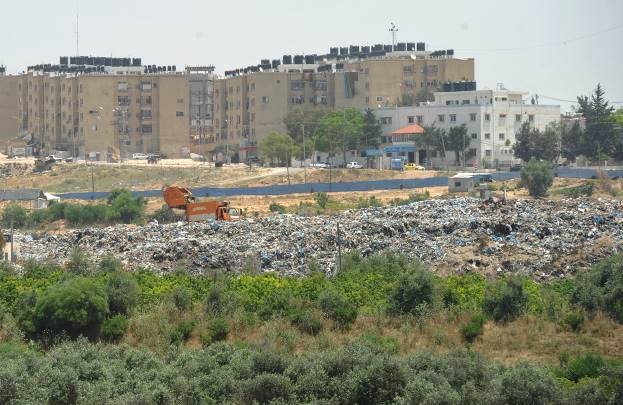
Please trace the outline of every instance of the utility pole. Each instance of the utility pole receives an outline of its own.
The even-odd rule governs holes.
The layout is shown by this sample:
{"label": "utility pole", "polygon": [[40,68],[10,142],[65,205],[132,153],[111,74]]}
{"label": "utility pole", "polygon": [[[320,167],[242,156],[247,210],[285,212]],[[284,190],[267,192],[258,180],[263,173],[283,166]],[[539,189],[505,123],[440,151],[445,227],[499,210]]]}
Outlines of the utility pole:
{"label": "utility pole", "polygon": [[94,175],[93,162],[91,165],[91,174],[92,192],[92,200],[94,197],[95,188],[94,185]]}
{"label": "utility pole", "polygon": [[397,26],[392,22],[391,21],[389,30],[392,34],[392,51],[396,50],[395,49],[396,43],[396,35],[399,30]]}
{"label": "utility pole", "polygon": [[341,244],[340,225],[339,219],[338,217],[337,228],[337,241],[336,239],[338,250],[338,267],[340,274],[342,270],[342,261],[341,248]]}
{"label": "utility pole", "polygon": [[307,181],[306,160],[306,154],[305,135],[305,124],[303,123],[301,124],[302,130],[303,152],[303,158],[304,178],[304,182],[306,185]]}

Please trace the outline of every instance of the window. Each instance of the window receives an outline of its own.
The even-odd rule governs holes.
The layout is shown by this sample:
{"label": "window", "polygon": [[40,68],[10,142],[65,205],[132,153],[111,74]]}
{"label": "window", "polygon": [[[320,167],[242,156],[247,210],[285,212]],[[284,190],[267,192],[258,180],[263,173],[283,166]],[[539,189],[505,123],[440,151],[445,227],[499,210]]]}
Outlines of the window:
{"label": "window", "polygon": [[490,157],[491,157],[492,154],[490,149],[486,149],[485,152],[485,156]]}
{"label": "window", "polygon": [[140,104],[143,105],[151,105],[152,103],[152,97],[150,96],[141,96],[140,99]]}
{"label": "window", "polygon": [[421,115],[417,115],[416,118],[418,124],[421,124],[423,121],[423,116]]}
{"label": "window", "polygon": [[457,188],[462,186],[462,183],[459,181],[455,181],[454,184],[455,188],[456,186]]}
{"label": "window", "polygon": [[504,140],[505,138],[505,134],[503,133],[499,133],[499,140]]}
{"label": "window", "polygon": [[452,105],[453,101],[451,100],[446,100],[446,105]]}
{"label": "window", "polygon": [[387,125],[392,124],[392,117],[381,117],[380,122],[383,125]]}
{"label": "window", "polygon": [[535,115],[531,114],[529,115],[528,116],[528,121],[530,122],[534,122],[534,116]]}
{"label": "window", "polygon": [[141,132],[145,134],[152,133],[152,125],[142,125],[141,128]]}
{"label": "window", "polygon": [[485,133],[485,139],[488,140],[490,139],[490,133]]}
{"label": "window", "polygon": [[127,96],[118,96],[118,105],[126,106],[129,105],[130,101],[129,97]]}
{"label": "window", "polygon": [[304,90],[305,86],[305,82],[299,81],[292,81],[291,84],[291,90],[297,91]]}
{"label": "window", "polygon": [[475,139],[473,140],[477,139],[477,133],[472,133],[471,135],[471,139]]}
{"label": "window", "polygon": [[462,100],[462,105],[468,105],[470,104],[470,100],[468,99],[466,100]]}
{"label": "window", "polygon": [[413,124],[411,123],[415,123],[415,116],[408,116],[408,123]]}
{"label": "window", "polygon": [[436,150],[432,150],[431,153],[431,158],[436,158],[437,156],[437,152]]}
{"label": "window", "polygon": [[141,85],[141,90],[144,91],[151,91],[152,87],[152,86],[151,82],[142,82]]}
{"label": "window", "polygon": [[485,114],[485,121],[490,121],[490,114],[486,113],[488,114]]}
{"label": "window", "polygon": [[152,111],[150,110],[141,110],[141,118],[145,119],[146,118],[151,118],[152,116]]}
{"label": "window", "polygon": [[470,121],[476,121],[477,115],[476,113],[470,113]]}
{"label": "window", "polygon": [[515,120],[516,122],[520,122],[521,120],[521,114],[516,114],[515,116]]}
{"label": "window", "polygon": [[327,82],[325,81],[314,81],[313,84],[315,90],[327,90]]}
{"label": "window", "polygon": [[452,122],[456,122],[456,114],[450,114],[450,121]]}
{"label": "window", "polygon": [[469,156],[471,156],[475,157],[477,155],[477,151],[476,148],[470,148],[469,151]]}
{"label": "window", "polygon": [[506,119],[507,115],[508,114],[501,113],[503,114],[499,114],[499,118],[500,120],[505,119]]}
{"label": "window", "polygon": [[439,115],[438,116],[438,121],[440,122],[444,122],[445,120],[445,115],[441,114]]}
{"label": "window", "polygon": [[264,104],[268,104],[269,102],[269,97],[267,96],[262,96],[262,101]]}
{"label": "window", "polygon": [[376,99],[377,102],[382,102],[384,100],[382,96],[377,96]]}
{"label": "window", "polygon": [[177,98],[177,103],[182,104],[184,103],[184,99],[182,98]]}
{"label": "window", "polygon": [[126,82],[119,82],[117,83],[118,91],[127,91],[128,89],[128,83]]}

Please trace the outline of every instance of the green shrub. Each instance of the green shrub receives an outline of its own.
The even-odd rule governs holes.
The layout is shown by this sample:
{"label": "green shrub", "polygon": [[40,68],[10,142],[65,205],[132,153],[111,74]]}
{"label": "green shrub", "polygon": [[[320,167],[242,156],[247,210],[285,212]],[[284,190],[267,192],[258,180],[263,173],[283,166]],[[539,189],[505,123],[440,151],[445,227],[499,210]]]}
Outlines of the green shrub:
{"label": "green shrub", "polygon": [[228,290],[227,285],[221,282],[214,282],[209,289],[205,301],[205,310],[207,314],[214,316],[218,316],[230,313],[234,311],[238,304],[238,298],[234,291]]}
{"label": "green shrub", "polygon": [[314,336],[318,334],[322,330],[323,324],[322,320],[315,316],[308,310],[297,309],[290,314],[290,319],[292,324],[297,327],[300,331],[308,334]]}
{"label": "green shrub", "polygon": [[318,300],[319,305],[324,313],[335,322],[338,327],[342,328],[347,327],[355,321],[357,317],[357,308],[342,295],[336,291],[332,290],[328,290],[321,294]]}
{"label": "green shrub", "polygon": [[93,268],[92,263],[90,258],[85,251],[78,247],[74,247],[71,252],[70,259],[66,265],[66,269],[71,273],[78,276],[87,276],[93,274]]}
{"label": "green shrub", "polygon": [[524,362],[521,362],[506,370],[501,376],[501,386],[500,391],[502,398],[502,403],[511,404],[557,404],[560,392],[556,382],[550,374],[543,369]]}
{"label": "green shrub", "polygon": [[316,194],[315,199],[317,204],[320,208],[325,209],[329,201],[329,196],[326,194],[328,193],[320,192]]}
{"label": "green shrub", "polygon": [[550,163],[545,161],[538,161],[532,157],[529,162],[525,164],[521,171],[521,182],[523,186],[527,188],[530,195],[534,197],[540,197],[546,195],[547,191],[553,182],[554,174]]}
{"label": "green shrub", "polygon": [[190,309],[192,302],[192,298],[189,290],[183,287],[174,287],[169,294],[171,301],[174,305],[179,311],[185,311]]}
{"label": "green shrub", "polygon": [[101,335],[103,339],[109,342],[118,342],[125,334],[128,328],[129,323],[127,318],[123,315],[117,315],[105,320],[102,325],[101,330]]}
{"label": "green shrub", "polygon": [[98,269],[103,272],[115,272],[123,270],[123,264],[116,257],[111,254],[108,254],[101,258],[98,265]]}
{"label": "green shrub", "polygon": [[564,324],[568,326],[573,332],[580,332],[582,328],[584,321],[584,317],[582,313],[578,312],[572,312],[568,314],[567,314],[565,318],[564,319]]}
{"label": "green shrub", "polygon": [[563,375],[568,379],[576,382],[585,377],[596,377],[603,373],[606,364],[605,360],[598,354],[589,353],[571,360],[567,366],[563,371]]}
{"label": "green shrub", "polygon": [[149,220],[155,220],[161,223],[169,223],[174,222],[180,219],[180,217],[176,215],[173,211],[168,205],[164,204],[149,217]]}
{"label": "green shrub", "polygon": [[229,324],[225,319],[221,318],[215,318],[210,324],[209,330],[210,334],[211,341],[214,342],[218,341],[222,341],[226,339],[229,332]]}
{"label": "green shrub", "polygon": [[424,270],[416,270],[416,271],[403,274],[399,277],[396,287],[390,291],[388,299],[388,308],[391,313],[398,314],[416,314],[420,309],[433,306],[434,300],[434,296],[435,292],[433,276],[431,272]]}
{"label": "green shrub", "polygon": [[24,227],[27,223],[28,215],[26,210],[17,203],[12,202],[5,208],[2,214],[1,220],[4,228],[10,228],[11,226],[14,228],[20,228]]}
{"label": "green shrub", "polygon": [[106,219],[114,222],[119,221],[125,223],[134,223],[143,218],[146,202],[141,196],[133,197],[129,190],[119,189],[111,192],[108,198],[108,202],[109,206],[106,215]]}
{"label": "green shrub", "polygon": [[286,209],[284,206],[274,202],[271,202],[269,206],[269,211],[274,212],[281,214],[285,214],[286,210]]}
{"label": "green shrub", "polygon": [[265,404],[280,400],[285,402],[273,402],[276,403],[288,403],[290,392],[291,383],[288,378],[277,374],[262,374],[242,383],[238,393],[239,402],[247,404],[256,403]]}
{"label": "green shrub", "polygon": [[106,293],[104,289],[96,280],[78,277],[70,279],[65,282],[48,287],[37,300],[34,312],[34,324],[40,336],[46,330],[58,335],[64,333],[73,338],[83,335],[92,339],[99,335],[101,325],[109,311]]}
{"label": "green shrub", "polygon": [[195,322],[191,320],[186,320],[179,323],[176,327],[171,333],[170,338],[170,342],[173,344],[181,344],[185,342],[189,339],[192,332],[195,326]]}
{"label": "green shrub", "polygon": [[590,272],[577,278],[576,286],[572,294],[572,302],[581,306],[587,310],[593,312],[597,310],[602,310],[606,312],[615,320],[620,323],[623,323],[623,255],[617,254],[605,259],[593,266]]}
{"label": "green shrub", "polygon": [[485,312],[496,321],[510,321],[515,319],[526,311],[528,302],[528,296],[524,288],[523,278],[516,276],[508,276],[488,285],[485,293],[484,306]]}
{"label": "green shrub", "polygon": [[481,314],[476,314],[470,318],[469,322],[461,328],[461,335],[466,342],[471,343],[478,337],[482,335],[484,330],[484,325],[487,319]]}
{"label": "green shrub", "polygon": [[365,404],[385,404],[394,403],[397,396],[401,393],[405,386],[407,380],[405,372],[399,363],[390,360],[382,359],[374,359],[370,365],[361,365],[360,369],[352,373],[347,381],[346,386],[348,390],[346,393],[348,403]]}
{"label": "green shrub", "polygon": [[287,366],[287,362],[282,355],[271,351],[261,351],[253,354],[251,365],[251,370],[255,376],[256,375],[267,373],[282,374]]}
{"label": "green shrub", "polygon": [[112,314],[128,314],[132,308],[136,305],[139,293],[139,286],[135,278],[132,274],[119,271],[110,274],[106,282],[106,290],[108,298],[109,309]]}

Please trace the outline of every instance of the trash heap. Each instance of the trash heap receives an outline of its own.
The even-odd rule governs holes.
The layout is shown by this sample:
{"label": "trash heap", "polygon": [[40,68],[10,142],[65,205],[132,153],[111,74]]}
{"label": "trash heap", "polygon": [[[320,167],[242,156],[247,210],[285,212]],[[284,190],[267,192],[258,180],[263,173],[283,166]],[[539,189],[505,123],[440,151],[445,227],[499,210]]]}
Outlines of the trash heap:
{"label": "trash heap", "polygon": [[[96,259],[111,254],[133,269],[142,267],[164,274],[184,265],[191,274],[205,274],[217,268],[235,272],[246,270],[274,271],[282,275],[304,275],[312,261],[329,274],[337,271],[338,241],[343,254],[356,248],[365,256],[389,250],[423,260],[435,271],[461,273],[476,271],[489,274],[512,272],[529,275],[539,280],[563,277],[623,248],[623,206],[621,202],[608,200],[570,199],[557,201],[535,200],[516,200],[505,203],[486,203],[474,198],[429,199],[404,206],[349,210],[333,216],[312,216],[280,215],[234,222],[217,222],[162,224],[153,223],[143,226],[122,225],[104,228],[87,228],[35,238],[31,235],[19,235],[21,259],[49,260],[62,263],[68,260],[74,247],[80,247]],[[340,229],[339,239],[336,231],[338,222]]]}

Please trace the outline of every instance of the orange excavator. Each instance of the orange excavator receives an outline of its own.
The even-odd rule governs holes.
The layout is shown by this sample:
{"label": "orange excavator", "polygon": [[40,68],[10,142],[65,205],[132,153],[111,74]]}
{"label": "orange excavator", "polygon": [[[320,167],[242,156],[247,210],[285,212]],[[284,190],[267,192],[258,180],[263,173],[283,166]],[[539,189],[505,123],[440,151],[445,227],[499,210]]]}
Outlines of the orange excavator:
{"label": "orange excavator", "polygon": [[163,189],[163,196],[166,203],[172,210],[182,210],[188,222],[195,221],[204,221],[210,219],[223,220],[228,221],[240,219],[242,213],[240,209],[229,206],[229,202],[215,201],[209,201],[197,202],[191,191],[187,188],[175,186],[170,186]]}

